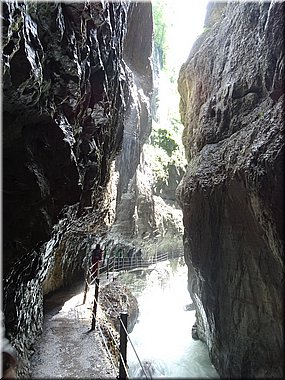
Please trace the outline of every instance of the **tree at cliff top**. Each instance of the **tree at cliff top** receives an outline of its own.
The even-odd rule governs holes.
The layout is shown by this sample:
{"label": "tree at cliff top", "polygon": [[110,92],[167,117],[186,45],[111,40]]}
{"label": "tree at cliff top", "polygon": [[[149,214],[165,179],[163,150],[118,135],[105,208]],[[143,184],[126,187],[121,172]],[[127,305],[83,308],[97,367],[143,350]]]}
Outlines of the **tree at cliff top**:
{"label": "tree at cliff top", "polygon": [[203,28],[206,9],[207,0],[203,0],[194,3],[187,0],[153,0],[154,38],[154,60],[158,61],[157,85],[158,91],[156,98],[155,109],[153,113],[153,130],[149,143],[155,147],[154,152],[155,157],[154,164],[154,171],[158,174],[157,179],[160,183],[164,172],[164,177],[166,178],[167,168],[171,165],[175,165],[183,172],[185,168],[186,162],[184,158],[184,150],[181,140],[182,133],[184,128],[180,121],[179,106],[179,95],[177,89],[178,76],[181,64],[186,60],[189,49]]}
{"label": "tree at cliff top", "polygon": [[150,146],[147,148],[153,158],[152,165],[155,181],[155,190],[156,194],[160,194],[163,187],[168,187],[169,177],[169,171],[171,166],[175,166],[179,178],[185,170],[185,162],[183,148],[181,138],[183,126],[180,121],[178,102],[179,99],[176,85],[178,70],[178,64],[176,68],[169,58],[171,54],[171,47],[169,43],[169,37],[171,33],[173,25],[169,19],[167,11],[169,7],[169,1],[165,0],[157,0],[153,2],[154,32],[154,47],[156,52],[156,56],[158,71],[158,93],[156,99],[157,112],[155,112],[153,123],[153,129],[149,141]]}
{"label": "tree at cliff top", "polygon": [[165,12],[166,1],[164,0],[155,0],[157,1],[153,1],[153,8],[154,30],[154,46],[158,51],[160,60],[161,68],[164,66],[166,58],[167,44],[166,35],[167,25],[166,21]]}

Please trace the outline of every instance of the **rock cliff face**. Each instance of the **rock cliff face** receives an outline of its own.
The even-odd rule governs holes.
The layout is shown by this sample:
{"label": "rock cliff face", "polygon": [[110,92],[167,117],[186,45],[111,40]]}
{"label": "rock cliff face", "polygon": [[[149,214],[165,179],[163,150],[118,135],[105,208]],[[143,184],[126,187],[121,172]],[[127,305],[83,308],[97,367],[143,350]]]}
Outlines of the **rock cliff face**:
{"label": "rock cliff face", "polygon": [[127,190],[123,192],[117,208],[116,217],[108,233],[104,244],[108,253],[112,256],[120,249],[125,257],[128,253],[142,249],[143,256],[150,257],[158,253],[171,253],[176,254],[183,251],[182,242],[183,227],[182,222],[182,213],[180,209],[166,203],[162,197],[154,195],[152,171],[145,160],[144,154],[142,154],[140,163],[133,176],[129,181]]}
{"label": "rock cliff face", "polygon": [[198,337],[207,343],[211,358],[220,375],[226,378],[273,377],[283,378],[283,251],[284,247],[283,194],[283,166],[284,142],[283,138],[284,108],[284,3],[273,2],[261,3],[230,3],[226,4],[216,3],[209,5],[204,32],[195,43],[187,61],[181,68],[179,80],[179,89],[181,96],[180,111],[185,128],[183,139],[189,163],[187,172],[177,192],[183,210],[185,231],[184,240],[185,257],[189,268],[189,289],[196,308]]}
{"label": "rock cliff face", "polygon": [[[150,93],[152,84],[150,65],[152,20],[150,3],[108,2],[9,2],[1,2],[3,19],[3,205],[4,212],[3,245],[4,308],[6,332],[21,358],[20,376],[26,376],[29,371],[28,359],[35,338],[41,330],[43,313],[42,306],[43,294],[69,283],[84,273],[86,254],[100,227],[109,219],[111,165],[126,143],[124,129],[133,132],[133,125],[129,122],[131,111],[135,108],[133,99],[145,96],[144,103]],[[138,21],[143,27],[145,22],[148,33],[140,33],[139,44],[134,31]],[[138,112],[144,113],[145,109],[141,107]],[[132,73],[131,65],[137,73]],[[131,86],[136,81],[136,89]]]}
{"label": "rock cliff face", "polygon": [[122,150],[116,161],[116,170],[119,174],[119,179],[117,187],[117,204],[120,202],[122,193],[126,192],[130,179],[133,177],[139,164],[142,147],[151,132],[151,117],[150,100],[153,86],[152,69],[150,58],[152,50],[152,34],[153,30],[152,23],[152,10],[150,6],[146,9],[135,3],[133,3],[130,11],[131,23],[129,24],[128,33],[126,37],[123,57],[132,73],[129,83],[129,89],[130,95],[125,120],[124,136]]}
{"label": "rock cliff face", "polygon": [[[159,251],[164,253],[182,251],[182,212],[171,206],[175,203],[175,191],[178,183],[182,177],[182,173],[175,165],[169,166],[169,173],[166,174],[167,184],[163,183],[157,192],[154,176],[151,169],[151,154],[144,145],[151,133],[152,119],[154,119],[157,105],[154,101],[158,91],[158,79],[160,67],[158,54],[154,51],[151,61],[142,52],[146,50],[151,51],[152,33],[152,18],[151,9],[143,15],[141,10],[135,4],[132,10],[132,25],[129,25],[124,52],[124,58],[132,74],[129,84],[130,88],[129,106],[126,115],[123,144],[121,153],[117,156],[113,177],[113,198],[112,225],[106,234],[102,233],[102,240],[107,256],[111,256],[119,250],[125,255],[142,248],[142,255],[150,256]],[[167,200],[171,205],[165,203],[163,199]]]}

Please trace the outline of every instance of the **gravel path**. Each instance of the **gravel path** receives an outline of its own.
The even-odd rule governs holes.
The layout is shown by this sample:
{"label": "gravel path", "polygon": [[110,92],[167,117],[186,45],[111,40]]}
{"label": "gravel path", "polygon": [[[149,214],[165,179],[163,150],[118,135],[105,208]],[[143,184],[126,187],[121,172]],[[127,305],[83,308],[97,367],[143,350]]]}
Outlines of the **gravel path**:
{"label": "gravel path", "polygon": [[[111,361],[106,352],[98,327],[94,331],[90,331],[91,325],[91,314],[94,291],[94,286],[91,287],[88,293],[85,305],[82,306],[84,285],[82,282],[76,285],[71,289],[64,289],[55,292],[45,300],[45,316],[43,328],[43,333],[35,346],[35,352],[31,359],[31,370],[32,378],[36,379],[45,378],[115,378],[118,374],[118,368],[114,369]],[[99,306],[98,311],[98,322],[102,317],[102,311]]]}

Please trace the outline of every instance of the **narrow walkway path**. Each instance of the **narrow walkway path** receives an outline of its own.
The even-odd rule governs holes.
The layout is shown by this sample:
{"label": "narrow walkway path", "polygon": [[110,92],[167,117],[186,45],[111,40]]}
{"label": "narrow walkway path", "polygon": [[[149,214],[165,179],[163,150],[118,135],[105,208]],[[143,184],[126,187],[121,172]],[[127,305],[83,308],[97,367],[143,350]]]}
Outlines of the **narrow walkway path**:
{"label": "narrow walkway path", "polygon": [[[95,331],[90,331],[94,298],[94,285],[91,285],[88,291],[85,304],[83,304],[85,281],[80,281],[71,288],[60,289],[47,296],[44,305],[44,317],[43,332],[34,348],[35,352],[31,359],[31,374],[33,379],[50,378],[90,378],[94,379],[111,378],[115,379],[118,374],[118,368],[114,368],[110,359],[107,354],[99,331],[97,327],[103,314],[99,304],[97,311],[97,319]],[[113,258],[105,269],[110,269],[109,275],[105,272],[103,266],[100,271],[100,288],[105,285],[117,277],[119,271],[126,270],[136,270],[155,266],[157,262],[169,259],[168,254],[163,254],[148,261],[138,260],[132,263],[128,260],[120,259],[116,261],[116,266]]]}
{"label": "narrow walkway path", "polygon": [[[117,374],[114,370],[112,365],[103,347],[103,343],[97,329],[94,331],[89,331],[91,326],[91,314],[94,290],[94,285],[88,292],[85,305],[82,305],[83,299],[84,282],[82,281],[76,284],[72,289],[63,289],[56,291],[45,300],[45,315],[43,329],[43,333],[35,347],[35,353],[31,360],[31,368],[32,378],[38,379],[43,378],[57,378],[61,377],[78,378],[116,378]],[[102,311],[98,308],[98,319]]]}

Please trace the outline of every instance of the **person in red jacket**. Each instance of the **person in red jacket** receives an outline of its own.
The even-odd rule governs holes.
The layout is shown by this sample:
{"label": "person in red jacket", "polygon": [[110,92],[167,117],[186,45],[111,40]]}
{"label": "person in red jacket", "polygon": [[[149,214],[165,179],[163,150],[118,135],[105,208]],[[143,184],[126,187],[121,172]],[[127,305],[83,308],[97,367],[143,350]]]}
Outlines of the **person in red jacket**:
{"label": "person in red jacket", "polygon": [[103,252],[100,246],[100,244],[96,244],[96,246],[94,250],[93,248],[92,255],[92,277],[94,278],[99,277],[99,262],[102,261],[103,256]]}

